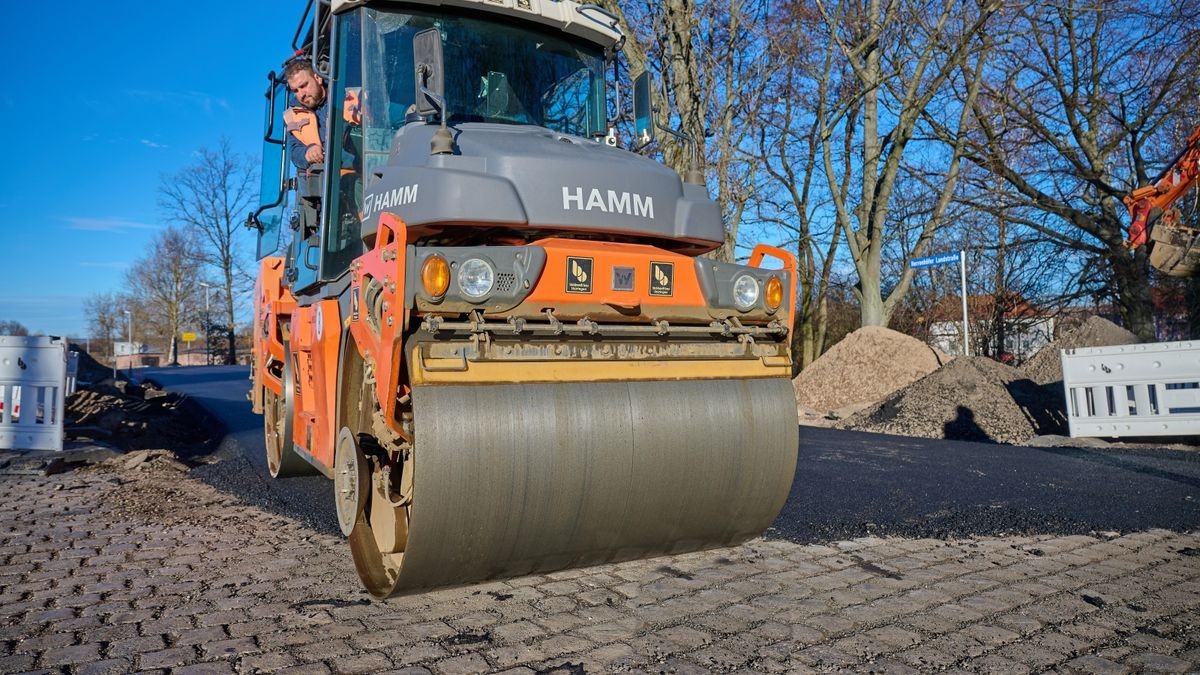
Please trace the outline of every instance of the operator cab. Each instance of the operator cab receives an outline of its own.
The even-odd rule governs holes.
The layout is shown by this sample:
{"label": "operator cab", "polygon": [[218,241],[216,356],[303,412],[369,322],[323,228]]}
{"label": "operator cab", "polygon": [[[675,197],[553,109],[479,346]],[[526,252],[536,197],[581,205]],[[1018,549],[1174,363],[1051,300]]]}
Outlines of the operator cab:
{"label": "operator cab", "polygon": [[[328,128],[325,171],[301,177],[283,156],[286,134],[282,116],[291,97],[282,78],[271,74],[263,169],[260,258],[273,254],[285,219],[291,231],[287,276],[295,292],[343,277],[352,261],[365,251],[361,230],[363,198],[389,162],[396,135],[406,124],[440,122],[440,116],[417,115],[413,39],[420,32],[435,28],[441,36],[445,55],[444,104],[450,125],[481,123],[542,127],[556,133],[586,139],[599,139],[607,134],[605,51],[599,44],[555,30],[481,11],[441,9],[431,12],[390,3],[356,7],[332,14],[325,3],[317,3],[313,26],[321,26],[315,43],[310,37],[303,46],[316,55],[315,62],[324,67]],[[301,197],[288,206],[288,192],[331,195],[322,201]],[[334,3],[334,12],[350,3]]]}

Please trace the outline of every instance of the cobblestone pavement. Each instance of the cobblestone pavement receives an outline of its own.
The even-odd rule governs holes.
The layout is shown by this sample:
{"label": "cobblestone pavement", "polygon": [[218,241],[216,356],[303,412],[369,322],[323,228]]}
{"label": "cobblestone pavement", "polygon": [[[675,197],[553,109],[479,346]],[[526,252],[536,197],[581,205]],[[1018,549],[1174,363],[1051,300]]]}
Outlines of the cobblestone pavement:
{"label": "cobblestone pavement", "polygon": [[1200,535],[1155,530],[1124,535],[1007,537],[958,540],[867,538],[816,546],[758,539],[742,547],[523,578],[378,602],[361,592],[344,542],[238,500],[169,467],[139,469],[91,468],[55,476],[0,474],[0,672],[35,670],[84,673],[168,670],[180,673],[260,672],[591,672],[826,671],[921,672],[944,669],[996,672],[1061,671],[1186,671],[1200,666]]}

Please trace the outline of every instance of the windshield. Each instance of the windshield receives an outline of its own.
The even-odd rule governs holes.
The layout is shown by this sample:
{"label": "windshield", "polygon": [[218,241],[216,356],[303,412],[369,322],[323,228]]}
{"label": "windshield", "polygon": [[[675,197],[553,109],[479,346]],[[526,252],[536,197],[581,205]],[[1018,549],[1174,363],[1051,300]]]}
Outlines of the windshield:
{"label": "windshield", "polygon": [[[574,42],[552,32],[469,16],[441,15],[368,9],[363,38],[366,88],[376,102],[365,104],[392,120],[392,128],[397,128],[416,97],[412,61],[412,36],[418,32],[435,26],[441,34],[444,48],[445,83],[449,122],[488,122],[543,126],[565,134],[587,137],[606,134],[604,63],[601,49],[582,42]],[[381,99],[376,92],[386,93],[386,104]]]}

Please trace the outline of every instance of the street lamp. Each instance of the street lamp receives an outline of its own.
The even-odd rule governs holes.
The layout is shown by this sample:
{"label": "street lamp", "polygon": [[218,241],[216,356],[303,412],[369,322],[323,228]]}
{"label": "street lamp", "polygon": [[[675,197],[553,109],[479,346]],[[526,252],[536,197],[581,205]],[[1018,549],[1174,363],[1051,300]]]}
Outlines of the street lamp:
{"label": "street lamp", "polygon": [[209,312],[211,284],[204,282],[199,282],[199,285],[205,288],[205,299],[206,297],[204,318],[205,324],[206,360],[206,365],[212,365],[211,341],[210,336],[210,316]]}
{"label": "street lamp", "polygon": [[122,310],[127,317],[129,360],[128,365],[129,377],[132,381],[133,340],[132,339],[132,312],[129,310]]}

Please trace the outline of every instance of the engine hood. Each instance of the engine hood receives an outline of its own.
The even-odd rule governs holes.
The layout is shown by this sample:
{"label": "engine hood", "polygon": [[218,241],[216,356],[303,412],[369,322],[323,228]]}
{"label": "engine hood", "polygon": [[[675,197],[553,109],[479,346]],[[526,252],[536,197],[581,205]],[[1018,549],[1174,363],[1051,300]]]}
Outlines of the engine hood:
{"label": "engine hood", "polygon": [[374,236],[380,213],[389,212],[400,216],[410,228],[443,225],[478,225],[604,233],[656,239],[673,248],[711,250],[725,242],[719,206],[709,198],[703,186],[684,184],[676,172],[650,159],[586,139],[559,134],[543,128],[470,122],[453,127],[457,154],[430,156],[430,144],[437,126],[415,122],[400,129],[394,137],[388,163],[367,177],[362,208],[364,237]]}

